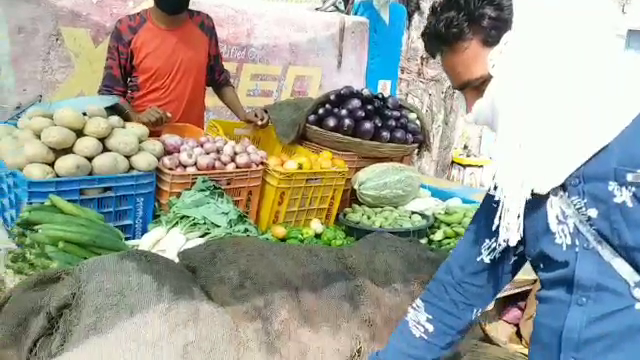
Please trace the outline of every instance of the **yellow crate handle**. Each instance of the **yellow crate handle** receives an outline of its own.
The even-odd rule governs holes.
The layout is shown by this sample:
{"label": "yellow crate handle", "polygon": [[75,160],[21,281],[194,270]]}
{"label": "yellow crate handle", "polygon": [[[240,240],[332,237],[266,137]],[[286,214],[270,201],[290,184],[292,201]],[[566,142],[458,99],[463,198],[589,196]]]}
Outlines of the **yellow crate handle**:
{"label": "yellow crate handle", "polygon": [[226,137],[220,125],[215,122],[214,120],[210,120],[208,123],[207,128],[207,134],[211,135],[212,136],[219,136]]}

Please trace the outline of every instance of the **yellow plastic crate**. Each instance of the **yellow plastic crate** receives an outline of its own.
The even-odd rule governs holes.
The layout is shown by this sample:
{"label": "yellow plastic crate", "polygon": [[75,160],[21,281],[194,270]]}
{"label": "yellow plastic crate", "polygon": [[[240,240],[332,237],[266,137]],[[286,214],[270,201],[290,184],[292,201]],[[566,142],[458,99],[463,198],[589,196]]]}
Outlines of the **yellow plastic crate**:
{"label": "yellow plastic crate", "polygon": [[250,139],[252,143],[260,149],[265,151],[269,156],[274,155],[279,155],[283,153],[291,156],[298,152],[300,147],[299,145],[285,145],[279,142],[275,132],[275,128],[271,125],[263,129],[239,121],[219,120],[209,120],[207,127],[207,134],[214,136],[223,136],[231,140],[238,141],[245,136]]}
{"label": "yellow plastic crate", "polygon": [[340,169],[299,171],[283,172],[267,168],[264,175],[263,189],[261,196],[258,226],[263,232],[275,224],[284,224],[292,226],[307,226],[312,219],[318,218],[326,225],[332,225],[338,212],[341,198],[345,185],[348,169]]}

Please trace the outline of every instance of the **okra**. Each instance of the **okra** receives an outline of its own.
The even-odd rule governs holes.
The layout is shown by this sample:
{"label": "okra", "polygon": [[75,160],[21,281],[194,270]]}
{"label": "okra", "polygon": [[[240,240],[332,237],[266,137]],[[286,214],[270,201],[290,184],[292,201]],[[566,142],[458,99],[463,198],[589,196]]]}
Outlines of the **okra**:
{"label": "okra", "polygon": [[86,259],[98,256],[94,253],[74,244],[62,241],[58,243],[58,248],[66,253]]}
{"label": "okra", "polygon": [[65,214],[55,214],[37,211],[28,211],[28,212],[23,220],[32,225],[53,224],[79,228],[86,230],[90,229],[97,232],[102,232],[118,238],[123,241],[124,239],[121,233],[114,227],[105,223],[99,223],[94,221]]}
{"label": "okra", "polygon": [[93,231],[86,231],[82,229],[71,228],[63,226],[51,224],[45,224],[34,227],[41,233],[46,236],[49,240],[70,242],[76,244],[76,245],[100,247],[105,249],[117,251],[124,251],[130,249],[124,242],[117,238],[101,233],[97,233]]}
{"label": "okra", "polygon": [[53,194],[48,197],[52,204],[66,214],[104,223],[105,219],[103,215],[93,210],[86,208],[80,206],[67,201],[56,195]]}

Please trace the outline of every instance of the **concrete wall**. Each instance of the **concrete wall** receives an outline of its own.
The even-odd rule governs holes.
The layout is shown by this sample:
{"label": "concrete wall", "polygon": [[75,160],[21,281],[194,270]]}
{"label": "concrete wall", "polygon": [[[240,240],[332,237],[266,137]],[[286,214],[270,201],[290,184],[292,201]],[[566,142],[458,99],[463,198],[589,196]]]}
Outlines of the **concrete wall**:
{"label": "concrete wall", "polygon": [[[362,86],[366,70],[368,27],[365,19],[346,16],[346,28],[342,50],[338,44],[340,15],[314,12],[300,6],[256,0],[225,2],[213,0],[192,0],[192,8],[209,13],[215,19],[226,66],[233,75],[241,99],[247,107],[263,106],[276,100],[299,96],[312,96],[346,84]],[[95,94],[101,79],[108,37],[116,20],[123,15],[143,9],[151,5],[153,1],[93,0],[0,0],[0,120],[5,118],[8,108],[27,101],[40,94],[53,101],[84,95]],[[211,92],[207,99],[207,107],[218,118],[233,118]],[[342,63],[338,63],[339,52],[342,51]]]}

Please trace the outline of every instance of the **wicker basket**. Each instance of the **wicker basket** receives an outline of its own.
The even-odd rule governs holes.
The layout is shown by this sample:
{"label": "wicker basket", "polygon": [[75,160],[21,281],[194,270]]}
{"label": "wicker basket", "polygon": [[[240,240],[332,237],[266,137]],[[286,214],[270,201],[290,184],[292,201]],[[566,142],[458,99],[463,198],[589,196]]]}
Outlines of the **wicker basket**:
{"label": "wicker basket", "polygon": [[318,127],[306,124],[305,127],[305,137],[309,140],[315,143],[340,151],[345,151],[352,152],[364,157],[389,158],[406,156],[412,153],[418,148],[418,144],[406,145],[394,144],[363,140],[331,132]]}

